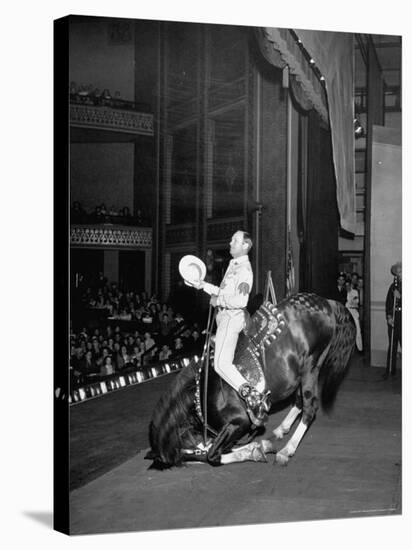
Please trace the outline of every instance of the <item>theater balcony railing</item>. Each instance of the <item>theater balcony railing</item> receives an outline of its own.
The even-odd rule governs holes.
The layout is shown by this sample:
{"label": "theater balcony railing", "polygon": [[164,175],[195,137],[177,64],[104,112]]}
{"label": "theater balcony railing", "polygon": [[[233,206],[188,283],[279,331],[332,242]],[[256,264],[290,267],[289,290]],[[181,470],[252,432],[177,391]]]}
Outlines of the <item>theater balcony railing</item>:
{"label": "theater balcony railing", "polygon": [[99,248],[121,248],[147,250],[152,247],[152,228],[136,226],[111,224],[70,224],[70,247]]}
{"label": "theater balcony railing", "polygon": [[137,135],[154,136],[154,127],[153,114],[137,111],[131,108],[116,108],[116,106],[85,104],[70,102],[70,126],[85,129],[106,130]]}

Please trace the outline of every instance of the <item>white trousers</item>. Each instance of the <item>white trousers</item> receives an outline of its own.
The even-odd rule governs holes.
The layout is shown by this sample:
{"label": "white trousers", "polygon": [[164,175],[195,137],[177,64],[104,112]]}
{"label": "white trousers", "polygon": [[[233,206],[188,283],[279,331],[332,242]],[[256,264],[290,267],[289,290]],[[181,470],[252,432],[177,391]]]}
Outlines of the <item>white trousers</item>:
{"label": "white trousers", "polygon": [[356,346],[359,351],[363,351],[363,344],[361,330],[359,319],[359,313],[357,309],[348,307],[349,310],[354,320],[356,328]]}
{"label": "white trousers", "polygon": [[237,391],[242,384],[247,383],[247,380],[242,376],[233,363],[234,356],[239,334],[245,326],[245,315],[243,310],[221,310],[217,315],[216,320],[217,326],[215,342],[214,369],[227,383]]}

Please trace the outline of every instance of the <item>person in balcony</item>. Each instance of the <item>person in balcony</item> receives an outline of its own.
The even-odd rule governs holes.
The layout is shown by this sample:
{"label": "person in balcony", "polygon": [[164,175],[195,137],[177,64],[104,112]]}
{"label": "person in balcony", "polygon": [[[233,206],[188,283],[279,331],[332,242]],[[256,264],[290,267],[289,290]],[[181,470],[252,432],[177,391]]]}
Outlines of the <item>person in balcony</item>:
{"label": "person in balcony", "polygon": [[119,214],[120,220],[119,220],[121,223],[128,224],[130,223],[131,216],[130,213],[130,209],[126,206],[122,208]]}
{"label": "person in balcony", "polygon": [[71,211],[70,214],[70,219],[71,223],[76,223],[80,224],[85,223],[87,216],[87,215],[79,201],[74,201],[72,205]]}

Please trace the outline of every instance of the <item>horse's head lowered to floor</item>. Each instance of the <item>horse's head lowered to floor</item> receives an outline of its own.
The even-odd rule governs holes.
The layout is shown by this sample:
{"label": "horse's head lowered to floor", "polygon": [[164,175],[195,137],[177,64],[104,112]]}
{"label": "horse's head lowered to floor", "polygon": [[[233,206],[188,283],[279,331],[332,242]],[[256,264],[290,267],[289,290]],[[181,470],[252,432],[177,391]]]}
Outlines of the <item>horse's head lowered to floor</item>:
{"label": "horse's head lowered to floor", "polygon": [[[199,396],[203,389],[204,372],[199,373],[199,365],[193,361],[174,378],[168,392],[161,398],[154,411],[149,430],[151,450],[146,457],[153,459],[153,467],[162,468],[183,464],[186,460],[202,460],[214,465],[246,460],[265,461],[267,453],[275,452],[277,462],[286,464],[295,452],[305,432],[315,417],[319,404],[326,408],[330,408],[347,370],[355,342],[355,326],[349,311],[340,303],[307,293],[299,293],[275,305],[266,302],[253,315],[244,334],[239,339],[235,361],[244,376],[254,383],[261,383],[262,376],[269,391],[272,405],[295,394],[295,403],[283,422],[274,431],[272,436],[259,442],[253,441],[239,448],[235,448],[245,437],[252,438],[258,434],[238,394],[211,369],[209,377],[207,402],[208,436],[205,442]],[[299,416],[300,422],[292,437],[284,448],[276,452],[274,444],[275,440],[283,438]]]}

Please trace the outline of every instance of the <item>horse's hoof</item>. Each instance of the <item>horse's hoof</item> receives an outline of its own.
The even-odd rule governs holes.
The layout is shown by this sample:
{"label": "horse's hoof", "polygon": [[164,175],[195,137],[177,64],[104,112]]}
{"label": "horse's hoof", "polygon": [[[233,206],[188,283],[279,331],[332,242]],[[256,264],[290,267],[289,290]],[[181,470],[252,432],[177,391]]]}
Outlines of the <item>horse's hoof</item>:
{"label": "horse's hoof", "polygon": [[281,427],[277,427],[279,428],[274,429],[272,433],[274,434],[275,438],[279,440],[283,439],[284,435],[283,429]]}
{"label": "horse's hoof", "polygon": [[253,445],[252,450],[251,457],[254,462],[267,462],[268,460],[266,457],[265,450],[264,452],[263,447],[261,443],[260,444],[256,441],[255,440],[256,445]]}
{"label": "horse's hoof", "polygon": [[283,466],[287,466],[287,465],[289,461],[289,457],[285,454],[281,452],[278,452],[276,455],[275,459],[277,463]]}
{"label": "horse's hoof", "polygon": [[273,444],[270,440],[266,439],[262,439],[260,443],[262,449],[265,454],[268,453],[275,453],[277,452],[273,445]]}

